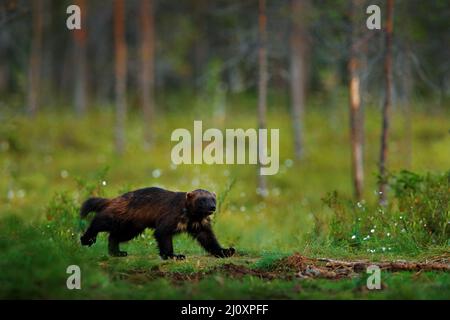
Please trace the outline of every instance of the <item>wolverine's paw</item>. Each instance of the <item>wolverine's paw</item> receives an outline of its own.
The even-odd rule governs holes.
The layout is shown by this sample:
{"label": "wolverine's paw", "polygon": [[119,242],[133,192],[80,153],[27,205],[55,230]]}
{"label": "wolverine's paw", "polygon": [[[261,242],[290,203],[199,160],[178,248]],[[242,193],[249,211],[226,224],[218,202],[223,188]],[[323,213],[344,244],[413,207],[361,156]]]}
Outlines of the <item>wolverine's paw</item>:
{"label": "wolverine's paw", "polygon": [[116,252],[110,252],[109,254],[114,257],[125,257],[127,256],[127,252],[123,251],[120,251]]}
{"label": "wolverine's paw", "polygon": [[221,249],[221,250],[218,254],[214,255],[217,257],[224,258],[233,256],[235,252],[235,249],[231,247],[227,249]]}
{"label": "wolverine's paw", "polygon": [[96,241],[96,238],[87,238],[83,236],[80,239],[82,245],[85,246],[89,246],[89,247],[93,245]]}

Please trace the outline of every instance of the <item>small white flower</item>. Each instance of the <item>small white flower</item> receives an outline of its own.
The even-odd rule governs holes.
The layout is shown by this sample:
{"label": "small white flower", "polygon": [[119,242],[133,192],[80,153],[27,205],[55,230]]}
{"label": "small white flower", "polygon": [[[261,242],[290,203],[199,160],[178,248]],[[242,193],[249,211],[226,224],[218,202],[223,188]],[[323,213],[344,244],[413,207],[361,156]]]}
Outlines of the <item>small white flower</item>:
{"label": "small white flower", "polygon": [[289,159],[286,159],[285,162],[285,166],[288,167],[292,167],[293,163],[293,160]]}
{"label": "small white flower", "polygon": [[153,178],[159,178],[161,175],[161,171],[160,169],[156,169],[152,171],[152,174]]}
{"label": "small white flower", "polygon": [[107,183],[104,179],[102,182],[103,187],[104,186],[108,185],[107,184]]}
{"label": "small white flower", "polygon": [[352,235],[351,239],[355,239],[356,237],[356,235]]}
{"label": "small white flower", "polygon": [[66,170],[62,170],[60,173],[61,178],[66,179],[69,175],[68,171]]}
{"label": "small white flower", "polygon": [[269,195],[269,191],[266,189],[257,188],[256,191],[257,194],[263,197],[267,197]]}
{"label": "small white flower", "polygon": [[371,229],[370,232],[373,233],[376,231],[373,229]]}

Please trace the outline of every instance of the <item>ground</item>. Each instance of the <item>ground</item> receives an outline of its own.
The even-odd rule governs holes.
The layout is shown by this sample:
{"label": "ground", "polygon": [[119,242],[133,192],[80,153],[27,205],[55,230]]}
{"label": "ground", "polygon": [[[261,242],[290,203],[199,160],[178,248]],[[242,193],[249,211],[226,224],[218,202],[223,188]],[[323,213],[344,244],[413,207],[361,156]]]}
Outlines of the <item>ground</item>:
{"label": "ground", "polygon": [[[255,126],[255,116],[247,104],[234,106],[240,113],[232,118],[202,117],[194,112],[160,114],[151,147],[142,144],[143,130],[140,116],[132,112],[127,123],[127,151],[122,157],[114,153],[114,115],[99,106],[85,118],[76,119],[70,112],[43,112],[34,119],[6,113],[0,132],[0,248],[3,256],[0,262],[0,298],[78,298],[87,299],[129,298],[144,299],[185,298],[201,299],[210,298],[331,299],[448,299],[450,295],[450,275],[448,270],[395,270],[381,269],[382,290],[368,290],[366,286],[367,273],[347,266],[327,267],[327,262],[313,259],[323,258],[352,262],[409,261],[449,265],[447,229],[435,240],[427,242],[411,231],[389,224],[389,232],[378,222],[368,229],[346,228],[335,223],[339,214],[323,201],[335,190],[346,199],[351,199],[347,114],[347,109],[317,111],[312,106],[306,115],[304,159],[293,159],[290,121],[288,111],[281,107],[282,112],[270,111],[268,127],[280,128],[280,173],[268,178],[269,196],[262,198],[256,193],[256,167],[232,165],[214,166],[173,166],[170,161],[171,131],[182,127],[192,130],[194,119],[203,119],[204,128],[247,128]],[[86,197],[93,195],[111,197],[143,186],[159,186],[174,190],[207,189],[218,193],[219,207],[214,217],[214,227],[221,244],[237,248],[236,256],[222,260],[210,257],[190,238],[183,235],[176,238],[174,244],[176,252],[187,255],[186,261],[162,261],[158,256],[151,230],[122,247],[130,254],[125,258],[107,257],[106,235],[101,235],[95,245],[89,248],[79,246],[79,236],[87,223],[78,219],[79,206]],[[389,167],[394,172],[405,168],[423,175],[427,172],[445,173],[450,162],[447,112],[431,114],[419,110],[414,113],[412,132],[407,135],[402,108],[394,111],[390,150]],[[368,214],[360,216],[368,221],[376,214],[376,168],[380,120],[378,110],[373,107],[366,110],[366,188],[363,201],[355,206]],[[82,290],[66,289],[67,269],[68,265],[80,265]],[[442,213],[442,221],[448,221],[448,210]],[[408,219],[414,219],[413,214],[402,213]],[[360,237],[357,243],[350,240]]]}

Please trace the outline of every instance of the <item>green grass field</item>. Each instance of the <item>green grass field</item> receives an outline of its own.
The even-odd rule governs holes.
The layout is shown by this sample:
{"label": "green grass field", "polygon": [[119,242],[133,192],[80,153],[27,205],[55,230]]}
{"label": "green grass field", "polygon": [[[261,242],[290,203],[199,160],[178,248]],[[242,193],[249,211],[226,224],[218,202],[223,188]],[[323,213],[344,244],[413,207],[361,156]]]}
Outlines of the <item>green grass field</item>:
{"label": "green grass field", "polygon": [[[169,136],[174,129],[183,127],[192,130],[194,119],[201,118],[194,112],[172,112],[160,117],[154,130],[155,142],[150,148],[142,145],[143,129],[140,116],[132,113],[127,121],[127,151],[121,158],[114,153],[113,113],[93,110],[89,117],[78,119],[71,113],[43,112],[34,119],[10,114],[3,115],[0,127],[0,250],[0,298],[163,299],[250,298],[289,299],[450,299],[450,272],[422,271],[382,272],[383,290],[366,290],[366,272],[337,280],[318,277],[297,277],[295,268],[278,269],[284,258],[298,252],[305,256],[350,260],[400,260],[429,261],[439,259],[448,265],[449,239],[449,196],[450,140],[448,111],[435,114],[417,110],[412,117],[412,133],[408,135],[402,110],[394,110],[390,144],[389,169],[394,173],[407,169],[418,174],[406,176],[409,182],[419,179],[417,190],[406,195],[392,189],[388,208],[380,209],[376,205],[377,159],[379,148],[380,121],[378,111],[373,108],[366,110],[365,157],[365,201],[361,203],[351,201],[350,161],[347,110],[322,110],[310,108],[306,116],[305,133],[305,157],[300,161],[294,161],[289,113],[281,107],[282,112],[271,111],[267,126],[280,129],[280,173],[268,178],[269,195],[262,200],[256,192],[256,166],[246,165],[171,165],[170,152],[173,145]],[[160,261],[151,231],[122,246],[130,255],[124,259],[107,256],[106,235],[101,235],[93,248],[80,247],[79,236],[86,223],[77,217],[80,203],[90,195],[112,197],[126,191],[146,186],[155,186],[184,191],[202,188],[217,192],[220,202],[214,218],[214,228],[221,243],[238,249],[235,257],[220,260],[209,256],[189,237],[182,235],[174,240],[175,251],[187,255],[187,261]],[[229,118],[201,117],[204,128],[250,128],[256,125],[255,115],[239,104]],[[67,290],[68,265],[80,265],[83,290]],[[428,172],[434,173],[434,178],[425,178]],[[263,271],[272,274],[271,278],[265,277]]]}

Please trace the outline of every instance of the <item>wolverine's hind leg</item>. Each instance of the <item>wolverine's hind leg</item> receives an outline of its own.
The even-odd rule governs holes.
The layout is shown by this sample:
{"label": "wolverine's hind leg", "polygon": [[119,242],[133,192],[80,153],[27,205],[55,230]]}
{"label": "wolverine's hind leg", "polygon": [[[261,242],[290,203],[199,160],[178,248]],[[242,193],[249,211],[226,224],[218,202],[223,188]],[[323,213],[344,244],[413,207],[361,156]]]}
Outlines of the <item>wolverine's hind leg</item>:
{"label": "wolverine's hind leg", "polygon": [[154,236],[157,241],[158,246],[160,254],[160,257],[164,260],[170,259],[183,260],[185,259],[185,256],[181,254],[174,254],[173,249],[172,234],[165,232],[161,229],[158,229],[154,231]]}
{"label": "wolverine's hind leg", "polygon": [[109,235],[108,244],[108,251],[111,256],[120,257],[122,257],[127,256],[127,252],[123,251],[120,251],[119,246],[120,241],[119,241],[117,237],[116,237],[112,234]]}

